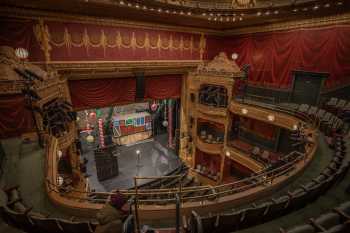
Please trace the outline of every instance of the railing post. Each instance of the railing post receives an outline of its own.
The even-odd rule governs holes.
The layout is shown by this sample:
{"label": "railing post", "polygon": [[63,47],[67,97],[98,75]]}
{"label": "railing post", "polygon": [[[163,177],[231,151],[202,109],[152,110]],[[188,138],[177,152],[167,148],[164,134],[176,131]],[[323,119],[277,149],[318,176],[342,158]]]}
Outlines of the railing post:
{"label": "railing post", "polygon": [[175,195],[176,203],[176,233],[180,233],[180,210],[181,202],[179,194],[177,194]]}
{"label": "railing post", "polygon": [[138,211],[138,190],[137,181],[137,177],[134,177],[135,193],[135,204],[134,202],[135,210],[135,224],[136,232],[138,233],[142,232],[140,230],[139,218]]}

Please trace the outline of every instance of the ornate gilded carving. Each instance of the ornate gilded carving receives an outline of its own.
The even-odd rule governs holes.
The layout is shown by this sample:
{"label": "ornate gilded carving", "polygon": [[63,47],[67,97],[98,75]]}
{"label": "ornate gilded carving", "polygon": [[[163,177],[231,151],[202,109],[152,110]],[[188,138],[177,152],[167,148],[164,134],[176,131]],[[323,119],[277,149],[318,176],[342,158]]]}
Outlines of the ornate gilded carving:
{"label": "ornate gilded carving", "polygon": [[51,60],[50,55],[51,46],[50,45],[50,36],[48,26],[44,24],[44,23],[43,19],[39,19],[39,24],[36,24],[33,29],[35,37],[40,45],[41,49],[43,50],[46,62],[48,62]]}
{"label": "ornate gilded carving", "polygon": [[231,78],[233,76],[241,76],[242,74],[239,67],[238,66],[233,60],[229,60],[226,54],[227,53],[221,52],[211,61],[209,63],[198,66],[197,71],[197,72],[202,74],[204,73],[208,73],[221,75],[225,75],[229,74]]}
{"label": "ornate gilded carving", "polygon": [[181,34],[178,44],[174,42],[173,34],[168,39],[166,36],[162,36],[158,33],[155,39],[149,35],[149,33],[145,32],[143,38],[137,38],[135,31],[128,33],[117,31],[115,35],[109,38],[103,29],[101,31],[99,35],[95,35],[99,39],[94,42],[85,27],[82,37],[78,40],[72,40],[73,35],[66,26],[64,29],[63,35],[60,39],[52,36],[53,31],[51,28],[51,35],[50,30],[41,20],[39,24],[34,26],[34,32],[39,43],[47,56],[50,60],[50,55],[49,51],[51,50],[50,44],[59,48],[65,47],[70,52],[71,47],[84,47],[89,55],[89,48],[103,48],[105,56],[107,48],[128,49],[136,50],[137,49],[144,49],[148,52],[150,50],[167,50],[174,51],[179,50],[181,51],[199,52],[202,59],[205,49],[206,43],[205,34],[201,35],[198,47],[194,47],[194,38],[192,34],[187,40]]}

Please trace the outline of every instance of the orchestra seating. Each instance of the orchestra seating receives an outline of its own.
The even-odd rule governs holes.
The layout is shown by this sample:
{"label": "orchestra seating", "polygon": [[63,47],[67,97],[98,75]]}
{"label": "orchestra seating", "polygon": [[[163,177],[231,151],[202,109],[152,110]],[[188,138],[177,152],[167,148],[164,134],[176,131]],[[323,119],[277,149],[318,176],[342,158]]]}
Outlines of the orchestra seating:
{"label": "orchestra seating", "polygon": [[18,187],[14,187],[4,191],[0,191],[4,197],[6,201],[0,208],[0,213],[5,222],[9,225],[13,226],[22,230],[26,232],[33,233],[63,233],[61,232],[70,233],[93,233],[97,225],[95,221],[91,222],[87,221],[74,221],[73,218],[69,220],[65,219],[57,218],[46,215],[32,211],[32,207],[27,207],[22,201]]}
{"label": "orchestra seating", "polygon": [[350,231],[350,202],[345,202],[337,207],[332,209],[332,211],[321,215],[318,217],[309,219],[309,223],[293,227],[288,230],[281,228],[280,231],[282,233],[314,233],[318,232],[337,233],[346,233]]}

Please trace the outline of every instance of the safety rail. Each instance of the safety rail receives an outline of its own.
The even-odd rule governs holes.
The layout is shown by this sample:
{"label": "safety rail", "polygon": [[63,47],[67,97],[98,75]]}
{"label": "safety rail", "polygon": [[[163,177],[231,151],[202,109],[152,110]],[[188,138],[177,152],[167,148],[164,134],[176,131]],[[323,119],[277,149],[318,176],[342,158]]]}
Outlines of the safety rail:
{"label": "safety rail", "polygon": [[[270,167],[252,176],[238,181],[214,186],[201,186],[181,187],[180,191],[178,187],[174,188],[144,189],[139,187],[136,192],[135,189],[123,190],[118,190],[128,197],[138,197],[138,204],[140,208],[147,212],[147,205],[149,209],[153,205],[160,205],[164,208],[169,208],[176,203],[176,194],[181,196],[181,202],[187,207],[186,203],[198,203],[195,205],[206,205],[212,202],[225,201],[227,197],[235,199],[235,194],[247,191],[246,195],[250,195],[256,191],[268,190],[275,185],[279,185],[285,180],[289,179],[288,177],[284,178],[285,174],[295,174],[301,171],[309,162],[313,156],[316,147],[314,146],[304,154],[298,152],[294,152],[284,157],[291,158],[282,165],[273,169]],[[46,155],[47,156],[46,165],[47,178],[46,182],[47,192],[52,195],[56,202],[60,202],[67,207],[74,209],[81,208],[88,211],[97,210],[102,207],[114,192],[92,192],[85,190],[79,190],[73,189],[66,192],[60,192],[57,180],[57,152],[59,148],[57,139],[52,136],[47,136]],[[313,127],[315,119],[302,115],[303,119],[308,120],[303,122],[309,127],[311,122]],[[179,178],[179,176],[165,176],[161,177],[144,177],[144,179],[160,179]],[[296,113],[288,112],[295,116]],[[180,180],[179,185],[181,186],[182,181]]]}
{"label": "safety rail", "polygon": [[[293,151],[285,157],[289,157],[293,154],[297,155],[294,159],[281,166],[271,170],[266,169],[260,173],[250,177],[233,182],[215,186],[202,186],[182,187],[180,181],[179,184],[180,188],[154,189],[144,189],[122,190],[118,190],[123,194],[129,197],[137,195],[138,197],[138,203],[143,204],[148,204],[167,203],[175,201],[175,194],[179,194],[181,197],[181,202],[192,201],[202,201],[206,199],[215,199],[222,196],[235,193],[267,183],[272,184],[274,179],[282,175],[287,173],[301,160],[305,158],[305,155],[295,151]],[[114,192],[89,192],[76,190],[72,190],[68,193],[64,193],[63,195],[68,198],[74,198],[81,201],[83,200],[90,201],[94,200],[99,203],[105,203]],[[161,179],[176,178],[180,179],[182,175],[174,175],[176,176],[148,177],[134,177],[138,179]],[[60,193],[57,184],[47,179],[49,190]],[[208,191],[212,192],[211,194],[203,195],[197,195]],[[152,198],[155,196],[163,197],[168,195],[168,198]],[[77,196],[85,196],[85,198],[80,198]],[[90,198],[96,195],[96,199]],[[186,194],[193,194],[190,196],[186,196]],[[77,194],[85,194],[83,195],[75,195]]]}

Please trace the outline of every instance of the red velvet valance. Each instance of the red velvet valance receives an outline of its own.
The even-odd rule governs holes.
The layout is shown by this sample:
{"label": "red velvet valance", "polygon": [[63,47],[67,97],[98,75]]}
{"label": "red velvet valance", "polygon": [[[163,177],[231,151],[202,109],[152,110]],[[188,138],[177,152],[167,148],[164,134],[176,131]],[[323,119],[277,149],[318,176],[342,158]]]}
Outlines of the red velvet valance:
{"label": "red velvet valance", "polygon": [[343,85],[349,83],[350,71],[350,25],[343,25],[321,28],[301,29],[290,31],[269,32],[235,36],[230,38],[220,38],[220,40],[213,38],[211,41],[216,44],[208,44],[209,59],[216,55],[218,50],[225,51],[230,55],[234,52],[240,54],[237,61],[239,65],[247,64],[251,64],[251,71],[249,79],[250,84],[275,88],[290,88],[292,83],[291,70],[302,70],[320,72],[329,72],[330,76],[325,84],[327,88],[331,88]]}
{"label": "red velvet valance", "polygon": [[131,103],[135,101],[135,92],[136,82],[134,78],[117,78],[113,79],[100,79],[78,80],[69,80],[69,86],[73,107],[77,110],[95,108]]}
{"label": "red velvet valance", "polygon": [[148,77],[145,78],[145,93],[144,97],[147,99],[161,99],[176,98],[180,98],[181,96],[182,75],[165,75],[164,76],[160,76]]}
{"label": "red velvet valance", "polygon": [[13,95],[8,95],[0,96],[0,138],[5,138],[17,136],[21,135],[23,133],[31,131],[35,127],[32,120],[32,116],[30,111],[24,107],[25,105],[24,96],[17,94]]}

